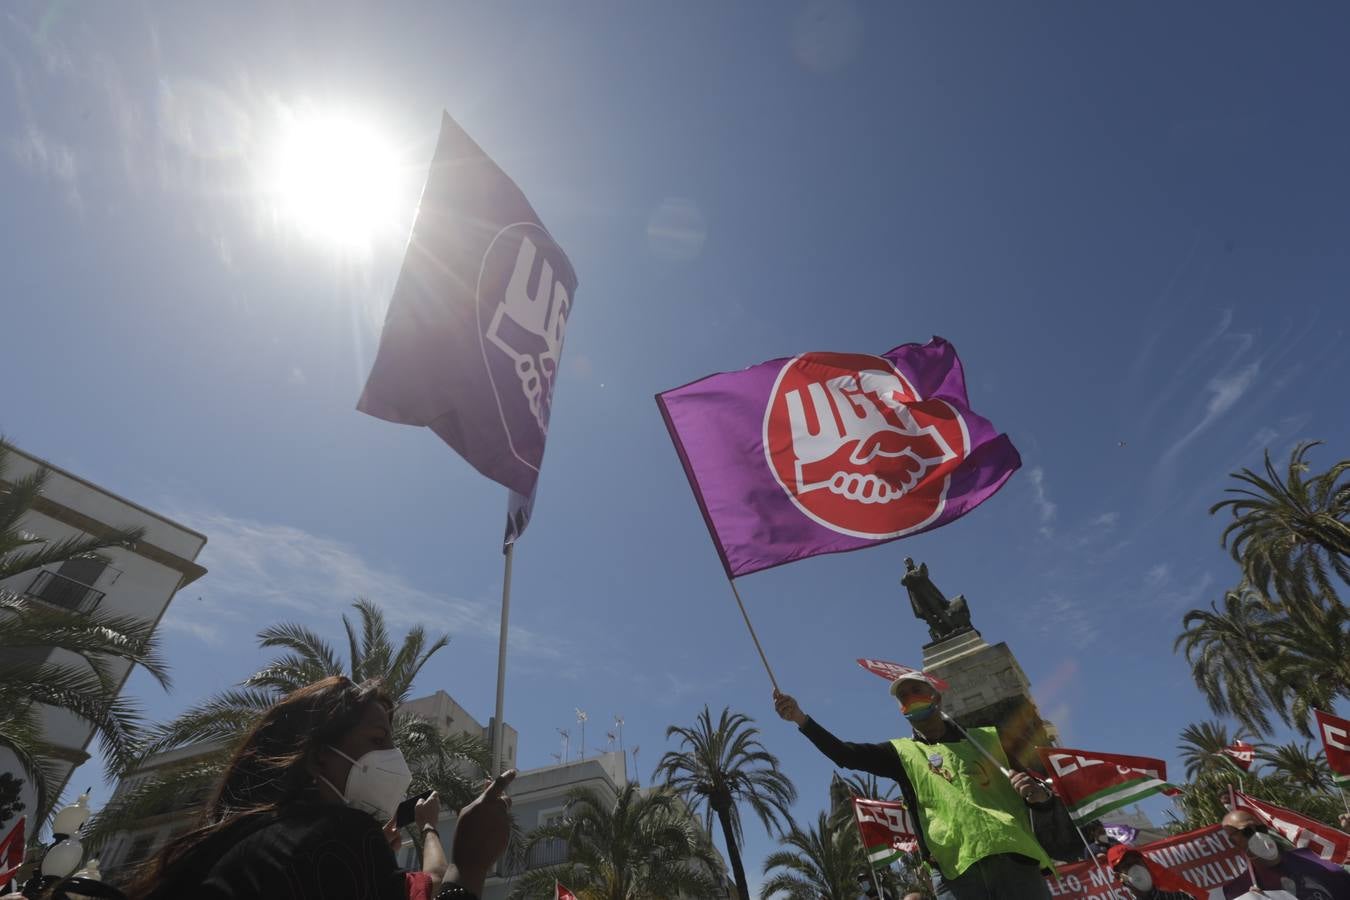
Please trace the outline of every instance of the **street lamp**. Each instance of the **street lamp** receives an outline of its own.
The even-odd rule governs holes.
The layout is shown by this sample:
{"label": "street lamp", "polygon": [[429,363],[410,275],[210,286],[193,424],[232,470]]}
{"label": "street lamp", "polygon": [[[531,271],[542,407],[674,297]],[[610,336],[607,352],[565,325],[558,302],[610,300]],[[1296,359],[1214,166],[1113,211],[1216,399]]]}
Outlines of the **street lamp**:
{"label": "street lamp", "polygon": [[93,897],[118,898],[123,896],[117,890],[101,883],[96,859],[92,859],[77,873],[84,858],[84,849],[78,835],[92,813],[88,803],[89,791],[78,797],[75,803],[58,811],[52,823],[52,843],[45,853],[38,868],[21,890],[25,897],[38,898],[47,887],[64,881],[59,887],[68,887],[79,894],[68,894],[63,890],[59,893],[64,897]]}

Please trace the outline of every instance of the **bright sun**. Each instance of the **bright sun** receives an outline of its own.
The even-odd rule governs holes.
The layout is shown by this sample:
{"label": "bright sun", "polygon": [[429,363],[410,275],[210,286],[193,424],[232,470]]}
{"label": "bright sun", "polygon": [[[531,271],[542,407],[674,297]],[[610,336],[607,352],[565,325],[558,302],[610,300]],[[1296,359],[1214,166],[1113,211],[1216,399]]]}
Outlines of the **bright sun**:
{"label": "bright sun", "polygon": [[288,116],[282,126],[269,186],[279,214],[305,235],[349,249],[363,248],[393,224],[398,170],[396,157],[372,126],[346,114],[307,112]]}

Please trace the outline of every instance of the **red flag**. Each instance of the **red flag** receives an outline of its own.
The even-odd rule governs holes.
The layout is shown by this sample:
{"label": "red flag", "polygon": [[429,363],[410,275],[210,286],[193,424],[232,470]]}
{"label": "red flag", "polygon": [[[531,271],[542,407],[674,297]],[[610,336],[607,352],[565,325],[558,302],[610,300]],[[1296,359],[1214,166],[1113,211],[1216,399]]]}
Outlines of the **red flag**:
{"label": "red flag", "polygon": [[1175,794],[1179,790],[1166,781],[1166,763],[1161,759],[1057,748],[1037,748],[1043,764],[1054,782],[1056,790],[1077,823],[1089,821],[1155,793]]}
{"label": "red flag", "polygon": [[576,895],[560,883],[555,881],[555,887],[556,891],[555,900],[577,900]]}
{"label": "red flag", "polygon": [[1350,862],[1350,835],[1337,829],[1280,806],[1256,799],[1240,791],[1233,791],[1235,808],[1249,811],[1285,837],[1297,847],[1306,847],[1331,862],[1343,865]]}
{"label": "red flag", "polygon": [[903,803],[890,801],[871,800],[854,796],[852,800],[854,814],[868,859],[873,868],[886,868],[903,853],[912,853],[918,851],[918,838],[907,809]]}
{"label": "red flag", "polygon": [[1220,752],[1224,760],[1245,773],[1249,771],[1254,761],[1255,749],[1253,745],[1236,739],[1231,746],[1223,748]]}
{"label": "red flag", "polygon": [[1350,721],[1333,716],[1320,710],[1314,710],[1329,767],[1333,772],[1336,783],[1343,789],[1350,789]]}
{"label": "red flag", "polygon": [[[1179,890],[1211,900],[1224,900],[1223,886],[1246,872],[1246,861],[1219,826],[1212,826],[1133,847],[1155,866],[1167,871],[1174,877],[1166,879],[1175,885],[1170,890]],[[1109,869],[1101,869],[1093,860],[1057,866],[1057,875],[1046,879],[1052,897],[1056,900],[1117,900],[1128,895]]]}
{"label": "red flag", "polygon": [[910,667],[895,663],[877,659],[859,658],[856,662],[866,670],[890,682],[894,681],[902,675],[914,672],[921,674],[940,692],[946,692],[949,688],[949,684],[940,678]]}
{"label": "red flag", "polygon": [[22,865],[25,857],[25,831],[26,817],[19,817],[11,830],[0,841],[0,890],[11,879]]}

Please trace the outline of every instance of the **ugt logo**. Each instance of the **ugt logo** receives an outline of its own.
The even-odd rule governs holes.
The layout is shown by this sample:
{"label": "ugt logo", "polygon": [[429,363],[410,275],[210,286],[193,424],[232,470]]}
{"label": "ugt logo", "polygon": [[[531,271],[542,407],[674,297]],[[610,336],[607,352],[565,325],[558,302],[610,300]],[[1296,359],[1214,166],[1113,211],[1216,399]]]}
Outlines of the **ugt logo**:
{"label": "ugt logo", "polygon": [[968,429],[956,410],[942,400],[923,400],[905,376],[886,358],[861,354],[811,352],[790,360],[778,375],[764,419],[763,440],[767,461],[779,484],[798,508],[815,522],[842,534],[871,539],[893,538],[931,524],[944,510],[951,473],[969,453]]}
{"label": "ugt logo", "polygon": [[576,280],[569,261],[548,233],[536,223],[517,223],[504,228],[493,238],[483,259],[475,292],[479,331],[486,369],[509,442],[516,457],[537,469],[540,463],[551,410],[551,400]]}

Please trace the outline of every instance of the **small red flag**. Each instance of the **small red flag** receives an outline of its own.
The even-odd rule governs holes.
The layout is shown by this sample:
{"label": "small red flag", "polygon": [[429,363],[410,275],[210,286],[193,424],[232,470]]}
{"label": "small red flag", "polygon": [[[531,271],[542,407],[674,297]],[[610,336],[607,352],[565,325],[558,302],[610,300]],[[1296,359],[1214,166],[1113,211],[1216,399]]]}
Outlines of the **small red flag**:
{"label": "small red flag", "polygon": [[1240,791],[1234,791],[1232,795],[1235,808],[1249,811],[1286,838],[1297,847],[1305,847],[1331,862],[1342,865],[1350,863],[1350,835],[1344,832],[1283,807],[1254,798]]}
{"label": "small red flag", "polygon": [[1236,739],[1231,746],[1223,748],[1220,752],[1224,760],[1244,772],[1249,772],[1254,761],[1255,749],[1253,745]]}
{"label": "small red flag", "polygon": [[0,888],[17,874],[24,861],[26,844],[25,835],[26,817],[20,816],[10,831],[0,842]]}
{"label": "small red flag", "polygon": [[1333,716],[1320,710],[1314,710],[1329,767],[1332,771],[1336,782],[1342,789],[1350,789],[1350,721]]}
{"label": "small red flag", "polygon": [[893,682],[902,675],[917,672],[930,682],[938,691],[945,692],[950,688],[949,684],[942,679],[913,668],[896,663],[878,659],[860,658],[856,661],[860,666],[875,675],[888,681]]}
{"label": "small red flag", "polygon": [[852,802],[855,818],[869,863],[874,868],[886,868],[903,854],[916,852],[919,846],[916,832],[907,809],[903,803],[891,801],[872,800],[854,796]]}
{"label": "small red flag", "polygon": [[560,883],[555,881],[556,895],[555,900],[577,900],[576,895]]}

